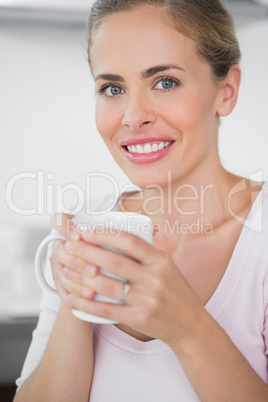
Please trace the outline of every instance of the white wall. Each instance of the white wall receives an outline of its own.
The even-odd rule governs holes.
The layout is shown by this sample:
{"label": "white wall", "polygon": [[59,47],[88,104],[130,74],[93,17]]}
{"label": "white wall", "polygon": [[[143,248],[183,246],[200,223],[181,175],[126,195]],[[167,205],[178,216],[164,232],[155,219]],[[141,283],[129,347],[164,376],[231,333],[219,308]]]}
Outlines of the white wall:
{"label": "white wall", "polygon": [[[44,185],[46,198],[46,188],[50,186],[50,190],[57,185],[65,186],[70,183],[76,183],[86,192],[86,172],[104,172],[111,173],[122,182],[127,180],[115,164],[96,130],[94,120],[94,92],[89,69],[86,58],[86,32],[78,27],[56,27],[13,25],[1,25],[0,30],[1,67],[0,82],[1,137],[2,141],[1,154],[1,169],[0,182],[2,196],[4,192],[4,187],[13,176],[21,172],[44,173],[45,177]],[[28,210],[37,206],[37,181],[31,178],[18,181],[14,186],[13,197],[15,205]],[[45,214],[23,217],[11,211],[1,196],[0,220],[10,220],[28,225],[43,224],[49,219]],[[102,181],[103,185],[96,188],[96,180],[92,180],[91,191],[99,195],[112,188],[107,179]],[[65,193],[64,201],[77,203],[76,192],[70,190]],[[55,179],[47,180],[47,173],[53,173]]]}
{"label": "white wall", "polygon": [[242,81],[239,99],[237,106],[231,115],[223,119],[222,123],[220,139],[220,148],[222,160],[227,168],[248,177],[256,171],[262,170],[264,179],[268,180],[268,127],[267,123],[268,109],[268,82],[267,78],[268,66],[268,18],[262,20],[249,23],[238,29],[237,33],[241,48],[242,54],[241,66],[242,70]]}
{"label": "white wall", "polygon": [[[86,35],[85,30],[77,27],[65,26],[53,27],[33,25],[0,24],[0,108],[1,112],[0,125],[2,145],[0,151],[1,174],[0,179],[0,192],[4,195],[4,189],[10,178],[21,172],[44,172],[45,176],[44,188],[55,191],[56,184],[63,186],[69,183],[77,183],[85,192],[85,182],[86,172],[105,172],[114,176],[122,185],[129,181],[115,164],[98,135],[94,123],[94,93],[85,51]],[[268,160],[267,155],[268,137],[266,120],[268,109],[268,81],[266,76],[268,69],[268,19],[251,23],[238,29],[238,36],[241,42],[242,54],[243,81],[239,102],[234,113],[222,121],[220,140],[220,151],[223,162],[231,170],[247,176],[262,168],[265,179],[268,179]],[[20,208],[31,209],[37,205],[37,190],[36,181],[32,179],[25,179],[18,182],[14,188],[13,200]],[[45,203],[43,214],[26,217],[19,216],[8,208],[3,197],[0,198],[0,221],[19,223],[25,225],[45,225],[49,221]],[[101,195],[113,186],[104,180],[98,189],[95,182],[91,184],[91,192],[97,195]],[[65,193],[65,201],[76,201],[75,193],[71,191]],[[54,175],[50,181],[45,178],[50,172]]]}

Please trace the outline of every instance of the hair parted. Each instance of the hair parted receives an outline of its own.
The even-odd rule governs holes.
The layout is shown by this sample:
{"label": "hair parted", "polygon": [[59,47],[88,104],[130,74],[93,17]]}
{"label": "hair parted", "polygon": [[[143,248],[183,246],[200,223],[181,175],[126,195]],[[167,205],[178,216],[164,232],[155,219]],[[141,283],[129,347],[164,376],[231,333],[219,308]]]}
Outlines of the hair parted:
{"label": "hair parted", "polygon": [[91,9],[88,20],[88,32],[89,36],[88,45],[88,55],[90,63],[90,48],[92,44],[94,31],[104,22],[106,18],[115,13],[130,11],[135,8],[148,5],[161,7],[170,21],[178,31],[196,42],[198,55],[211,66],[212,74],[216,82],[225,78],[231,66],[239,63],[241,55],[238,41],[235,34],[234,24],[232,16],[219,0],[96,0]]}

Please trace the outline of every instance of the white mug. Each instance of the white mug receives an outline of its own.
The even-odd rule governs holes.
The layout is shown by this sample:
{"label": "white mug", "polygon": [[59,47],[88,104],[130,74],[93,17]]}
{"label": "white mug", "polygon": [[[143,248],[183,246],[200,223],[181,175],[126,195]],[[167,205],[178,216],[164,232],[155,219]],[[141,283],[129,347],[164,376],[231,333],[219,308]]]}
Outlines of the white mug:
{"label": "white mug", "polygon": [[[125,231],[138,236],[151,244],[153,235],[152,223],[152,219],[144,215],[126,212],[113,212],[115,211],[104,214],[98,214],[94,215],[80,214],[71,219],[79,233],[84,233],[88,230],[96,230],[105,233],[105,231],[111,231],[116,230]],[[51,241],[58,240],[68,240],[56,232],[54,232],[47,236],[40,244],[36,253],[35,260],[35,271],[38,283],[43,290],[47,291],[50,295],[54,296],[59,294],[48,283],[45,278],[44,269],[42,262],[46,247]],[[85,321],[106,324],[112,324],[118,322],[73,309],[72,311],[75,316]],[[105,301],[111,303],[122,304],[122,302],[110,298],[103,295],[97,294],[93,299],[101,302]],[[100,268],[100,273],[107,276],[126,282],[124,278],[115,275]],[[115,252],[120,253],[117,249],[111,249]]]}

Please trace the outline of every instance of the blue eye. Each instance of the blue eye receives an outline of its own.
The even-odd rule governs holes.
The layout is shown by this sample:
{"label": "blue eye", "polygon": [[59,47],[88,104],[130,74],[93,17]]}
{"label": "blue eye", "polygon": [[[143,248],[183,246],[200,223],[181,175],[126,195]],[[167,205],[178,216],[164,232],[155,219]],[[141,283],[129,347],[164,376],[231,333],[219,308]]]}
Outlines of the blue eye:
{"label": "blue eye", "polygon": [[100,94],[104,94],[106,96],[111,97],[119,95],[123,93],[124,92],[122,88],[120,86],[116,85],[106,85],[104,86],[98,90],[99,95]]}
{"label": "blue eye", "polygon": [[106,88],[106,94],[111,96],[111,95],[113,96],[118,95],[122,93],[122,88],[118,87],[120,86],[112,85],[114,86],[108,86],[110,87]]}
{"label": "blue eye", "polygon": [[155,88],[160,89],[170,89],[177,85],[178,85],[178,83],[172,79],[170,78],[166,78],[161,80],[156,84]]}

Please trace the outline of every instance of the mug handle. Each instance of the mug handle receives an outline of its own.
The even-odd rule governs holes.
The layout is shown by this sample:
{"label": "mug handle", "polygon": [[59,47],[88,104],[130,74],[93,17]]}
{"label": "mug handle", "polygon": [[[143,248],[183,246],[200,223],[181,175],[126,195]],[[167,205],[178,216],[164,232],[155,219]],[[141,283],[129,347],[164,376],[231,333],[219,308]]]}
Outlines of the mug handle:
{"label": "mug handle", "polygon": [[45,278],[43,264],[42,265],[44,255],[46,250],[46,246],[52,241],[57,240],[62,240],[66,241],[67,239],[58,233],[57,232],[53,233],[52,233],[45,238],[40,244],[37,250],[35,257],[35,274],[39,285],[44,291],[48,292],[51,296],[56,297],[58,297],[58,294],[56,290],[51,287],[48,283]]}

